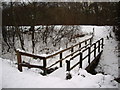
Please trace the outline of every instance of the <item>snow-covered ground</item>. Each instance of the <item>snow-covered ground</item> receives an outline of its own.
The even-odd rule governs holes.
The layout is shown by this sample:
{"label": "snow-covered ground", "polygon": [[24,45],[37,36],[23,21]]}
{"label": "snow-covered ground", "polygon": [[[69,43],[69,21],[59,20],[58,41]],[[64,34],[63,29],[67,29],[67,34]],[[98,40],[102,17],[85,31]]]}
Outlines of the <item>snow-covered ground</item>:
{"label": "snow-covered ground", "polygon": [[[58,70],[57,70],[53,73],[49,75],[45,76],[40,75],[38,72],[34,71],[34,69],[27,69],[25,68],[23,72],[19,72],[17,69],[17,65],[14,64],[14,62],[11,62],[12,60],[0,58],[2,62],[1,61],[0,64],[2,63],[2,88],[117,88],[118,86],[117,82],[113,80],[115,79],[114,78],[118,76],[118,59],[116,50],[117,48],[117,43],[115,40],[114,34],[112,31],[112,27],[106,26],[107,27],[99,26],[101,27],[95,26],[81,26],[81,29],[85,32],[92,32],[94,27],[94,37],[93,42],[103,37],[105,41],[105,44],[103,53],[101,57],[100,63],[96,70],[99,72],[104,72],[104,74],[102,74],[99,73],[95,75],[92,75],[88,73],[83,69],[79,69],[72,71],[71,70],[72,77],[73,78],[69,80],[65,80],[65,76],[66,74],[64,71],[64,66]],[[109,34],[111,31],[111,35]],[[103,75],[105,74],[109,74],[107,75]]]}
{"label": "snow-covered ground", "polygon": [[2,60],[0,60],[0,90],[2,87]]}
{"label": "snow-covered ground", "polygon": [[[114,76],[114,77],[118,77],[118,56],[117,58],[118,51],[117,53],[118,49],[117,51],[118,47],[118,43],[115,38],[114,34],[112,30],[112,27],[107,27],[106,26],[107,30],[103,29],[105,28],[104,26],[102,30],[101,31],[103,32],[99,33],[95,33],[95,36],[103,37],[105,42],[104,49],[104,51],[102,55],[101,56],[100,62],[97,68],[97,70],[101,72],[101,71],[105,73],[103,74],[108,74]],[[99,29],[98,29],[99,31],[101,30]],[[111,36],[110,34],[111,32]]]}
{"label": "snow-covered ground", "polygon": [[2,62],[3,67],[2,71],[3,69],[2,76],[2,88],[87,88],[85,87],[92,88],[113,88],[117,87],[117,83],[113,80],[114,78],[112,76],[108,75],[96,74],[98,75],[92,75],[88,73],[84,70],[83,69],[79,70],[79,75],[76,74],[71,80],[66,80],[53,76],[43,76],[39,74],[32,72],[28,70],[27,70],[23,72],[19,72],[16,68],[16,67],[10,64],[9,60],[7,60],[0,58]]}

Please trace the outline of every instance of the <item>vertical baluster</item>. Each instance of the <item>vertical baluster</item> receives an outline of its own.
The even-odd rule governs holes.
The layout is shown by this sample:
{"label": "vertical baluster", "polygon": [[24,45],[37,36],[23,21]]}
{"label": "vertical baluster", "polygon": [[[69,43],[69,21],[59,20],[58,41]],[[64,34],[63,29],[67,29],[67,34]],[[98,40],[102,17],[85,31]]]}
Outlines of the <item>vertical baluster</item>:
{"label": "vertical baluster", "polygon": [[104,43],[104,39],[102,37],[102,48],[103,50]]}
{"label": "vertical baluster", "polygon": [[90,38],[90,46],[92,43],[92,38]]}
{"label": "vertical baluster", "polygon": [[[62,51],[60,54],[60,59],[62,59]],[[60,61],[60,67],[62,67],[62,61]]]}
{"label": "vertical baluster", "polygon": [[85,40],[85,47],[87,44],[87,40]]}
{"label": "vertical baluster", "polygon": [[[71,52],[71,53],[74,52],[74,49],[72,45]],[[73,55],[73,54],[72,53],[72,55]]]}
{"label": "vertical baluster", "polygon": [[80,68],[82,68],[82,52],[80,52]]}
{"label": "vertical baluster", "polygon": [[98,54],[100,51],[100,39],[98,42]]}
{"label": "vertical baluster", "polygon": [[81,48],[81,43],[79,43],[79,48]]}
{"label": "vertical baluster", "polygon": [[94,43],[94,57],[96,57],[96,43]]}
{"label": "vertical baluster", "polygon": [[90,65],[90,57],[91,51],[91,47],[88,47],[88,62]]}

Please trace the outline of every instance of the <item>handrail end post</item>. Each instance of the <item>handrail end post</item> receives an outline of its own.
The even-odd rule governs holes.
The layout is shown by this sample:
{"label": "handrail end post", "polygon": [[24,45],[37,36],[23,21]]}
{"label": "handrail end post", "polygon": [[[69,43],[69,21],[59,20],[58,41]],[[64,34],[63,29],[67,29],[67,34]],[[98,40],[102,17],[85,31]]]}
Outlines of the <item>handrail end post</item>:
{"label": "handrail end post", "polygon": [[17,55],[17,57],[18,69],[21,73],[22,72],[22,68],[21,61],[22,63],[21,55],[19,51],[16,51]]}

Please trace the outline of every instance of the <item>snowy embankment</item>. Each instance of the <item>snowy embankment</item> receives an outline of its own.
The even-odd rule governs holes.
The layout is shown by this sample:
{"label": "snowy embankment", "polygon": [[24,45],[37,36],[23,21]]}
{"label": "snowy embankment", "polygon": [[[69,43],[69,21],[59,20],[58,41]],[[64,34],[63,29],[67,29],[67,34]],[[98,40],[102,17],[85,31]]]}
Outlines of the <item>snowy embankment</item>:
{"label": "snowy embankment", "polygon": [[64,80],[56,77],[48,76],[43,76],[39,74],[32,72],[28,70],[23,72],[19,72],[15,66],[7,60],[0,58],[2,62],[3,67],[2,78],[2,88],[116,88],[117,86],[117,82],[114,81],[112,76],[108,75],[96,74],[98,75],[92,75],[88,73],[84,70],[79,70],[79,75],[75,75],[71,80]]}
{"label": "snowy embankment", "polygon": [[[118,86],[117,82],[115,80],[114,82],[114,77],[117,77],[118,73],[118,61],[117,56],[115,50],[116,45],[117,47],[117,43],[115,40],[114,34],[113,34],[111,30],[112,30],[111,27],[106,27],[88,26],[81,26],[82,30],[87,32],[91,32],[93,29],[94,28],[95,33],[93,41],[95,41],[103,37],[105,41],[105,44],[103,53],[101,57],[100,63],[97,69],[97,71],[102,72],[104,72],[104,74],[110,74],[108,75],[104,75],[99,73],[95,75],[92,75],[86,72],[85,70],[81,69],[77,70],[77,73],[73,72],[71,72],[73,76],[72,75],[72,79],[68,80],[64,80],[66,79],[64,78],[59,77],[62,76],[63,68],[62,68],[50,75],[44,76],[43,76],[39,74],[35,71],[30,69],[24,69],[24,71],[23,72],[19,72],[17,69],[17,65],[16,65],[10,60],[0,58],[2,62],[1,61],[0,63],[2,63],[2,88],[117,88]],[[109,32],[111,32],[112,37],[110,37]],[[102,70],[101,68],[102,66]]]}
{"label": "snowy embankment", "polygon": [[0,90],[2,87],[2,60],[0,60],[0,67],[1,65],[0,70]]}
{"label": "snowy embankment", "polygon": [[101,38],[104,38],[104,47],[103,52],[101,56],[100,62],[96,70],[98,71],[96,72],[100,72],[102,73],[111,75],[115,77],[118,77],[118,58],[117,53],[118,55],[117,51],[118,47],[118,41],[117,43],[113,30],[112,32],[113,27],[111,26],[82,26],[83,29],[81,29],[87,32],[89,32],[90,29],[91,31],[94,27],[94,35],[93,42],[94,42]]}
{"label": "snowy embankment", "polygon": [[94,37],[95,39],[100,38],[102,38],[103,36],[104,40],[104,45],[103,54],[101,56],[100,62],[96,70],[99,72],[103,72],[102,73],[114,76],[115,78],[118,77],[118,56],[117,58],[118,51],[117,53],[118,49],[117,51],[118,47],[118,42],[117,42],[114,34],[112,30],[113,27],[100,27],[102,28],[97,28],[99,29],[95,30],[95,37]]}

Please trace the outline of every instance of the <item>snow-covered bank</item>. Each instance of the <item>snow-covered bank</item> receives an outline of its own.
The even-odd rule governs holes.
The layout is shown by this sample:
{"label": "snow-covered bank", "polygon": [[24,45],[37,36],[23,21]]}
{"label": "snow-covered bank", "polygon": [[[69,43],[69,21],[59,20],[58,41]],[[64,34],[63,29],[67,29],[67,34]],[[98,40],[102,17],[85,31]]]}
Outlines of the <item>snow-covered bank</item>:
{"label": "snow-covered bank", "polygon": [[96,70],[98,71],[96,72],[101,72],[105,74],[111,75],[115,77],[118,77],[118,54],[117,56],[118,52],[117,53],[118,49],[118,41],[117,43],[113,30],[112,32],[113,27],[111,26],[81,26],[83,32],[84,31],[89,32],[93,30],[94,27],[94,35],[93,42],[94,42],[101,38],[104,38],[104,47],[103,52],[101,57],[100,62]]}
{"label": "snow-covered bank", "polygon": [[27,70],[23,72],[19,72],[15,66],[11,63],[11,66],[9,60],[4,59],[0,58],[0,61],[2,61],[3,68],[2,71],[3,74],[2,79],[3,85],[2,83],[2,88],[117,88],[117,82],[113,80],[114,78],[112,76],[108,75],[96,74],[98,75],[92,75],[88,73],[84,70],[82,68],[79,72],[79,75],[76,74],[71,80],[67,80],[61,79],[57,77],[47,76],[41,76],[40,74],[31,72],[30,70]]}
{"label": "snow-covered bank", "polygon": [[96,32],[95,34],[95,38],[99,37],[97,38],[102,38],[103,36],[104,40],[104,47],[103,51],[104,50],[102,55],[101,56],[100,62],[98,66],[97,70],[104,73],[105,74],[111,75],[115,77],[118,77],[118,56],[117,58],[118,51],[117,53],[118,49],[117,51],[118,47],[118,42],[117,42],[114,34],[112,30],[112,27],[104,27],[100,29],[96,29],[95,32]]}
{"label": "snow-covered bank", "polygon": [[2,61],[0,59],[0,90],[1,90],[2,86]]}

